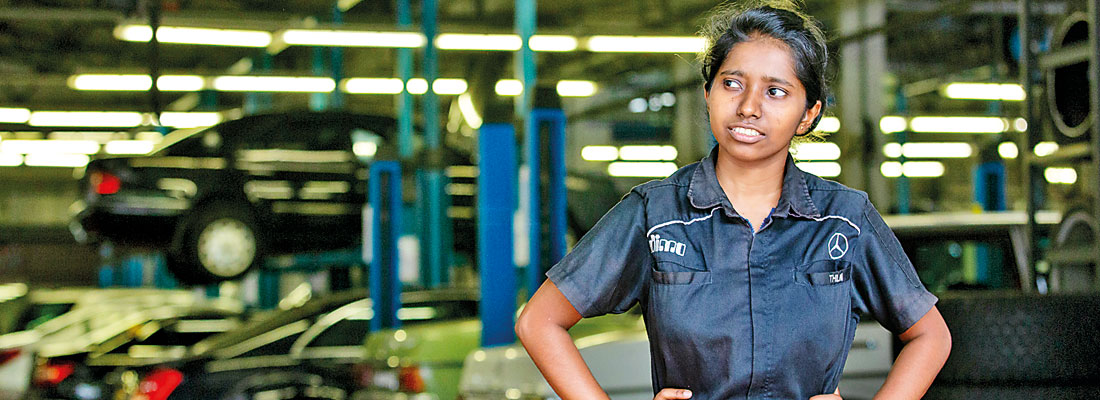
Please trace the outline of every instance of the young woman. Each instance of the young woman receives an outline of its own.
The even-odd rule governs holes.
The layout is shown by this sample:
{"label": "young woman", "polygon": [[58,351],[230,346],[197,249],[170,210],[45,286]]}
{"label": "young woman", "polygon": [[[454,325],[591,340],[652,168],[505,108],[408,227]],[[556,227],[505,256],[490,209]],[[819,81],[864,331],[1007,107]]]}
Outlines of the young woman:
{"label": "young woman", "polygon": [[926,391],[950,352],[950,335],[931,294],[924,290],[902,248],[864,193],[799,171],[788,151],[793,136],[812,133],[824,110],[827,55],[823,34],[814,21],[798,12],[790,1],[771,1],[746,7],[719,9],[704,31],[710,45],[703,58],[704,93],[711,131],[718,143],[708,156],[662,180],[636,186],[548,274],[548,279],[526,306],[515,328],[520,340],[555,391],[564,399],[608,398],[587,368],[566,331],[582,317],[623,312],[640,302],[650,340],[655,399],[728,399],[732,398],[837,399],[839,378],[861,314],[870,314],[905,343],[877,398],[918,399]]}

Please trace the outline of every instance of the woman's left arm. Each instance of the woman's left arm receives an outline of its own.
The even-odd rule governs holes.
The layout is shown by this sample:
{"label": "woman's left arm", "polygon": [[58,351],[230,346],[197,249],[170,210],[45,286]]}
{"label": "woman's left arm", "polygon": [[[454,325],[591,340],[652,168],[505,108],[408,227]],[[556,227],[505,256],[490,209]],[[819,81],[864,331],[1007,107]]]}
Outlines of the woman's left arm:
{"label": "woman's left arm", "polygon": [[874,399],[918,399],[923,396],[948,358],[951,348],[951,336],[948,328],[937,308],[933,306],[924,316],[898,337],[904,344],[888,375],[884,384],[876,394]]}

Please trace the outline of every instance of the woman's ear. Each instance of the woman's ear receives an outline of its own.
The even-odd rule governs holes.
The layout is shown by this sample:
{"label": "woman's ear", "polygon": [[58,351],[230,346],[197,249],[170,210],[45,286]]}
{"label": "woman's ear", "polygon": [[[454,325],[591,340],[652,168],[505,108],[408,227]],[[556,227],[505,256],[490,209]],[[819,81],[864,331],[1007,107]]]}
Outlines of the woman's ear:
{"label": "woman's ear", "polygon": [[799,123],[798,127],[796,131],[796,135],[801,136],[809,133],[809,128],[820,113],[822,105],[821,101],[819,100],[811,107],[807,109]]}

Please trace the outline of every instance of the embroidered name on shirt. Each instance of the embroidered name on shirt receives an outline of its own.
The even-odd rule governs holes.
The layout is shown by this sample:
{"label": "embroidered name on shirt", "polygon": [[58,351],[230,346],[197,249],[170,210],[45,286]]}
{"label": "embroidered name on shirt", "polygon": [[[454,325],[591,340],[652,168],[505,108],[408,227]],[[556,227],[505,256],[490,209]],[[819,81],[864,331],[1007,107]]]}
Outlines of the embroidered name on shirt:
{"label": "embroidered name on shirt", "polygon": [[842,272],[837,272],[839,273],[830,274],[829,277],[832,283],[836,283],[843,282],[844,280],[844,273]]}
{"label": "embroidered name on shirt", "polygon": [[649,236],[649,244],[651,253],[662,252],[669,252],[680,256],[684,256],[686,249],[686,244],[679,242],[660,238],[660,235],[654,234]]}

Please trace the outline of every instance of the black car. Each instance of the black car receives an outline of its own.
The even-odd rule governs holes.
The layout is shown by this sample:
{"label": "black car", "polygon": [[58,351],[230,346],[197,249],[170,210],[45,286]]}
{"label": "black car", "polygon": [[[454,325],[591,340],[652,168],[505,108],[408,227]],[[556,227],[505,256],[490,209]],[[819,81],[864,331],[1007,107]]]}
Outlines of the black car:
{"label": "black car", "polygon": [[[80,182],[82,198],[75,203],[72,230],[79,241],[105,240],[122,245],[167,249],[167,264],[176,277],[185,283],[204,283],[237,278],[259,263],[266,254],[351,248],[361,242],[362,212],[366,198],[368,167],[371,160],[393,152],[394,119],[339,112],[300,112],[250,116],[201,129],[182,130],[171,133],[148,155],[97,159],[89,163]],[[469,164],[451,151],[443,162],[451,164]],[[455,198],[452,205],[469,207],[474,200]],[[455,219],[457,225],[471,221],[470,216]]]}
{"label": "black car", "polygon": [[[343,398],[355,388],[361,378],[364,343],[373,314],[367,290],[353,289],[312,300],[300,307],[276,312],[256,319],[242,327],[198,342],[188,350],[189,356],[181,361],[153,364],[130,369],[132,377],[140,377],[140,381],[127,383],[126,372],[117,376],[119,391],[116,396],[140,395],[145,398],[200,399],[204,400],[258,398],[280,392],[283,398]],[[463,289],[443,289],[439,290],[406,292],[402,294],[402,307],[398,314],[404,325],[473,317],[477,315],[478,291]]]}

